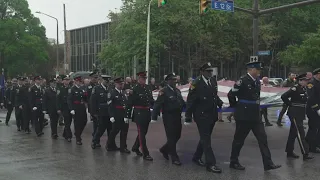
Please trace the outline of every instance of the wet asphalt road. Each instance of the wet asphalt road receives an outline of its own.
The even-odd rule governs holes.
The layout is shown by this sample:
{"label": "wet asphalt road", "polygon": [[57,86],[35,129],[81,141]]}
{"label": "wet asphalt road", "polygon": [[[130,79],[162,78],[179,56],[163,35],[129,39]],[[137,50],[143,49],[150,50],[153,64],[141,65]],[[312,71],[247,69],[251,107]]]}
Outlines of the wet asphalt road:
{"label": "wet asphalt road", "polygon": [[[242,165],[246,166],[246,171],[238,171],[229,169],[228,165],[235,124],[227,122],[221,123],[217,123],[212,138],[213,149],[219,165],[223,170],[223,174],[213,174],[208,172],[203,168],[192,163],[191,159],[199,138],[195,124],[187,127],[183,127],[182,137],[178,144],[178,153],[183,164],[181,167],[176,167],[162,157],[158,150],[162,146],[165,141],[164,129],[161,121],[150,125],[147,142],[151,155],[155,160],[152,162],[147,162],[138,157],[133,154],[127,155],[120,154],[119,152],[106,152],[104,148],[92,150],[90,146],[92,127],[92,123],[89,122],[83,135],[83,146],[76,145],[74,138],[71,144],[67,142],[61,137],[63,127],[59,127],[60,137],[56,140],[52,140],[50,136],[50,127],[48,126],[44,129],[45,136],[38,138],[34,133],[27,135],[21,132],[17,132],[13,116],[8,128],[4,123],[0,123],[0,180],[98,180],[102,179],[113,180],[167,180],[171,179],[184,180],[203,180],[212,179],[235,180],[299,180],[303,179],[310,180],[319,180],[320,174],[320,155],[315,155],[317,158],[309,162],[303,162],[301,158],[297,160],[290,160],[286,158],[284,150],[286,141],[288,134],[288,124],[281,128],[275,126],[266,128],[268,136],[268,140],[274,162],[283,165],[281,169],[268,172],[264,172],[262,164],[262,160],[257,142],[252,133],[248,137],[242,150],[240,158]],[[130,149],[137,134],[135,124],[131,122],[128,138],[128,145]],[[276,113],[274,109],[270,113],[271,122],[276,120]],[[0,118],[4,122],[5,113],[1,111]],[[106,140],[105,135],[101,141],[103,147]],[[296,152],[300,154],[297,141],[296,143]]]}

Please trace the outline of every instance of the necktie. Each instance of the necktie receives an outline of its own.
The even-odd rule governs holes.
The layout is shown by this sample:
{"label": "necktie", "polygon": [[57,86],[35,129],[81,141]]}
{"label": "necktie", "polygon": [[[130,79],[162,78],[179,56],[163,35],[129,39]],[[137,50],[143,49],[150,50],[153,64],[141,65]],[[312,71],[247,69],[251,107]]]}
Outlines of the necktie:
{"label": "necktie", "polygon": [[207,79],[208,85],[208,86],[212,87],[212,86],[209,79],[208,81]]}

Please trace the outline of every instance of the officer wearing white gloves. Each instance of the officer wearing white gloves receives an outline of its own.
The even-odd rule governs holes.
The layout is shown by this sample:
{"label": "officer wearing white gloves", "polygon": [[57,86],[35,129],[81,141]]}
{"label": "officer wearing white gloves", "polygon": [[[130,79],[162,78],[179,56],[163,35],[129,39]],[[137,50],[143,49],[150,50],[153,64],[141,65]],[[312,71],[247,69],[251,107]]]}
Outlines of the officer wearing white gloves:
{"label": "officer wearing white gloves", "polygon": [[115,138],[120,131],[120,152],[129,154],[130,152],[127,148],[127,144],[126,144],[129,125],[129,120],[128,118],[124,118],[125,112],[125,95],[123,91],[124,83],[123,77],[119,77],[114,79],[115,87],[114,89],[110,90],[110,95],[108,99],[109,104],[108,109],[109,114],[110,116],[110,120],[113,124],[111,132],[108,139],[107,146],[107,150],[109,151],[118,150],[118,148],[115,142]]}

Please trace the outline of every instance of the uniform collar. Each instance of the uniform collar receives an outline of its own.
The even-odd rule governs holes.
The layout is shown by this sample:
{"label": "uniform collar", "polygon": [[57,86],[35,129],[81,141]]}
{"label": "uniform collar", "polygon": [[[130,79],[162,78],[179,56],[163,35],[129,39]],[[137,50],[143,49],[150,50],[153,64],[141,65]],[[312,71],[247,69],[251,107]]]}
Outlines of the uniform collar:
{"label": "uniform collar", "polygon": [[252,77],[252,75],[249,73],[247,73],[249,77],[251,77],[252,80],[255,81],[256,81],[256,79]]}
{"label": "uniform collar", "polygon": [[121,95],[121,90],[120,90],[115,87],[115,91],[116,89]]}
{"label": "uniform collar", "polygon": [[41,87],[41,86],[36,84],[35,85],[39,90]]}
{"label": "uniform collar", "polygon": [[208,79],[202,75],[202,78],[207,85],[209,85],[209,79]]}

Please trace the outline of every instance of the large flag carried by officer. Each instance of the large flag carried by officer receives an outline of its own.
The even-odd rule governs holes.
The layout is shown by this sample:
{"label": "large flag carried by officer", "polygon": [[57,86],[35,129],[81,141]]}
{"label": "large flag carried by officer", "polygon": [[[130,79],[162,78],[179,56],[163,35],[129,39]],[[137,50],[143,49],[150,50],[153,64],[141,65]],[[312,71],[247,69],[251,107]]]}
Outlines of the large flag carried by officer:
{"label": "large flag carried by officer", "polygon": [[2,72],[0,78],[0,83],[1,95],[1,99],[3,99],[5,94],[5,82],[4,69],[2,69]]}

